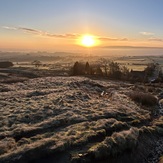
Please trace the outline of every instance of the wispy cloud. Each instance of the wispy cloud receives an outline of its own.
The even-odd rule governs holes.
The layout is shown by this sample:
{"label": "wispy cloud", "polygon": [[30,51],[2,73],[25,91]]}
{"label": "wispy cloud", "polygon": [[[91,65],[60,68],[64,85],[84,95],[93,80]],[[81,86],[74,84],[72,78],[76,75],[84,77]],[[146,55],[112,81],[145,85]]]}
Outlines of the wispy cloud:
{"label": "wispy cloud", "polygon": [[14,27],[2,26],[2,28],[10,30],[16,30],[18,29]]}
{"label": "wispy cloud", "polygon": [[29,33],[39,35],[45,35],[46,33],[42,31],[29,28],[19,27],[18,26],[17,30],[21,30],[27,33]]}
{"label": "wispy cloud", "polygon": [[54,34],[46,33],[46,36],[60,38],[64,38],[75,39],[79,37],[81,36],[78,34],[59,34],[61,35]]}
{"label": "wispy cloud", "polygon": [[149,36],[156,35],[154,33],[146,32],[140,32],[140,34],[145,36]]}
{"label": "wispy cloud", "polygon": [[152,41],[163,42],[163,39],[159,38],[149,38],[148,41]]}
{"label": "wispy cloud", "polygon": [[[83,35],[70,33],[66,34],[55,34],[39,30],[30,28],[20,27],[13,27],[3,26],[2,28],[9,30],[13,30],[22,31],[25,33],[27,33],[35,35],[50,37],[58,38],[77,39]],[[106,37],[96,36],[96,38],[102,41],[128,41],[128,38],[116,38]]]}
{"label": "wispy cloud", "polygon": [[128,41],[128,38],[118,38],[104,37],[99,37],[98,39],[102,41]]}
{"label": "wispy cloud", "polygon": [[30,28],[20,27],[11,27],[3,26],[2,28],[10,30],[18,30],[22,31],[26,33],[37,35],[50,37],[63,38],[75,39],[81,35],[78,34],[68,34],[70,33],[66,34],[54,34],[47,32],[45,32],[43,31]]}

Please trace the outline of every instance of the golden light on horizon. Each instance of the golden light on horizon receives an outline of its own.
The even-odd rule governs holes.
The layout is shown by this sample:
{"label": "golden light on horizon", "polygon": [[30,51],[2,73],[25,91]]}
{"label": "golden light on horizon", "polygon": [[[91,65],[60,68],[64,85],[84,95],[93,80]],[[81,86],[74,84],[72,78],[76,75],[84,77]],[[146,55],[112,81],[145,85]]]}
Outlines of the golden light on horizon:
{"label": "golden light on horizon", "polygon": [[90,35],[84,35],[81,39],[81,45],[88,47],[91,47],[96,45],[96,41],[94,37]]}

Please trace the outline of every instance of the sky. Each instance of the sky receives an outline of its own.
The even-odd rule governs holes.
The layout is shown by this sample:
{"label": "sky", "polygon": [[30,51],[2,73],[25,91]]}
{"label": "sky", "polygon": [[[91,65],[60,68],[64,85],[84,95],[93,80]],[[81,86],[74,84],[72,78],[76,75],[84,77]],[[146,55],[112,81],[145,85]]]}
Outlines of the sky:
{"label": "sky", "polygon": [[163,12],[162,8],[163,4],[163,0],[32,0],[1,0],[0,11],[0,50],[36,50],[57,51],[76,50],[82,48],[80,39],[85,35],[92,35],[97,42],[96,47],[119,46],[163,47]]}

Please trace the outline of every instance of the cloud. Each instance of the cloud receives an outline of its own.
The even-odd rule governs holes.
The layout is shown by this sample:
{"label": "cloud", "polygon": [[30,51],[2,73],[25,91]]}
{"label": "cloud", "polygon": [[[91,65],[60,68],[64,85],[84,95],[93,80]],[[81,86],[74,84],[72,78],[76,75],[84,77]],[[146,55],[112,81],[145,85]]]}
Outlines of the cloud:
{"label": "cloud", "polygon": [[159,38],[149,38],[148,41],[152,41],[163,42],[163,39]]}
{"label": "cloud", "polygon": [[[13,27],[3,26],[2,28],[9,30],[13,30],[22,31],[25,33],[36,35],[50,37],[58,38],[73,39],[77,39],[83,35],[70,33],[66,34],[54,34],[47,32],[35,29],[22,27]],[[128,41],[128,38],[117,38],[105,37],[97,36],[96,38],[102,41]]]}
{"label": "cloud", "polygon": [[128,38],[117,38],[103,37],[99,37],[98,39],[102,41],[128,41]]}
{"label": "cloud", "polygon": [[52,34],[46,33],[46,36],[60,38],[64,38],[75,39],[79,37],[81,36],[78,34],[62,34],[58,35],[56,34]]}
{"label": "cloud", "polygon": [[45,32],[43,31],[30,28],[20,27],[11,27],[3,26],[2,28],[10,30],[18,30],[22,31],[26,33],[37,35],[51,37],[60,38],[64,38],[75,39],[81,35],[78,34],[68,34],[70,33],[66,34],[52,34],[48,32]]}
{"label": "cloud", "polygon": [[40,35],[44,35],[45,33],[45,32],[38,30],[27,28],[22,27],[18,27],[17,30],[21,30],[27,33],[37,34]]}
{"label": "cloud", "polygon": [[145,36],[149,36],[156,35],[154,33],[146,32],[141,32],[139,33]]}
{"label": "cloud", "polygon": [[2,26],[2,28],[10,30],[16,30],[18,29],[14,27]]}

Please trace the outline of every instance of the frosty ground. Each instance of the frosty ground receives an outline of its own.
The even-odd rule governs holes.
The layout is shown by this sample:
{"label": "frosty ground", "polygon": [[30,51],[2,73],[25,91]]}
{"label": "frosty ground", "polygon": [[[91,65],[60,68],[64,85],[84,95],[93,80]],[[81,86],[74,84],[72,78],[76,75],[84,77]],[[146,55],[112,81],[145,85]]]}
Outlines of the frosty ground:
{"label": "frosty ground", "polygon": [[[42,78],[37,78],[15,83],[8,84],[2,83],[0,85],[0,159],[0,163],[14,162],[24,163],[33,162],[47,162],[51,163],[72,162],[104,162],[108,160],[111,162],[145,162],[149,161],[151,153],[154,151],[158,142],[162,143],[163,127],[163,118],[159,111],[157,104],[152,106],[144,106],[132,100],[130,94],[134,91],[150,93],[156,96],[163,90],[163,88],[139,85],[135,85],[127,83],[104,80],[95,80],[83,77],[46,77]],[[156,155],[158,155],[153,161],[157,162],[163,151],[160,148]]]}

